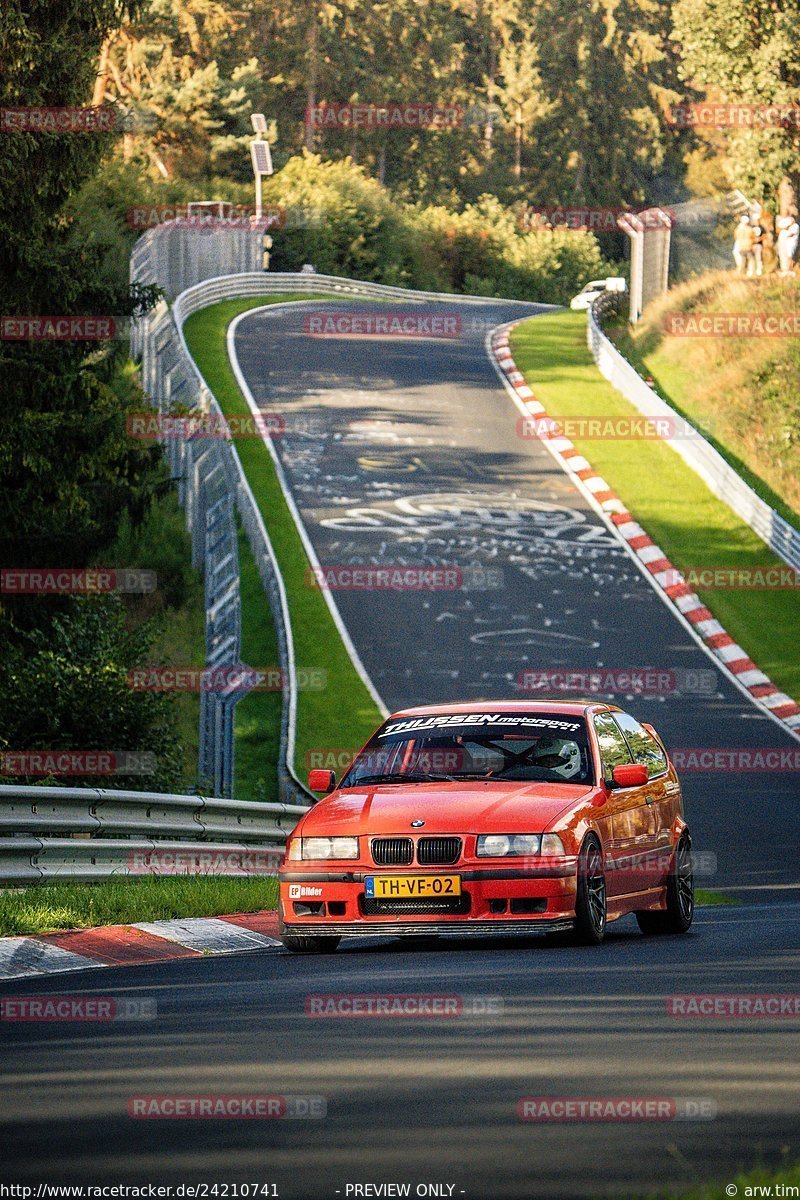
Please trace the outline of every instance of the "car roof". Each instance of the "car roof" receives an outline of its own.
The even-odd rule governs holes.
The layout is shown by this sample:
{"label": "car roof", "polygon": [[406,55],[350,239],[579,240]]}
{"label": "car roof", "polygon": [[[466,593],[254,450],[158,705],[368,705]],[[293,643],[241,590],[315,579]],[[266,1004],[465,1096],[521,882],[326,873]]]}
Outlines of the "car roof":
{"label": "car roof", "polygon": [[613,711],[621,711],[616,706],[594,700],[574,699],[565,701],[529,700],[491,700],[476,702],[430,705],[402,709],[390,714],[391,718],[445,714],[466,714],[491,712],[533,714],[543,712],[565,715],[585,715],[588,711],[609,709]]}

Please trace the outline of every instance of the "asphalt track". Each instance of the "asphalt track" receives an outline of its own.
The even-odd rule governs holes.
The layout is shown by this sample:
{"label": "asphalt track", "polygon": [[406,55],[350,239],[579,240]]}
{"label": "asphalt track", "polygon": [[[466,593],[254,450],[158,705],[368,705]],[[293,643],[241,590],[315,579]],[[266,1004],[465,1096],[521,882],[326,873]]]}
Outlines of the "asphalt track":
{"label": "asphalt track", "polygon": [[[656,593],[624,548],[539,442],[518,436],[518,412],[504,391],[483,347],[488,329],[525,314],[511,305],[365,305],[340,301],[325,306],[312,302],[243,316],[235,329],[236,356],[253,398],[262,410],[281,414],[287,433],[273,440],[302,519],[322,568],[352,564],[456,566],[469,586],[439,591],[336,590],[334,599],[370,677],[390,710],[414,704],[536,695],[517,689],[521,671],[606,669],[616,671],[652,667],[669,673],[668,690],[649,696],[609,692],[605,697],[655,725],[671,748],[797,749],[797,743],[724,676]],[[696,849],[710,868],[701,885],[759,888],[800,884],[798,778],[796,772],[687,772],[682,780]],[[366,310],[375,313],[453,313],[461,318],[457,339],[312,337],[306,332],[311,314],[324,312],[355,313]]]}
{"label": "asphalt track", "polygon": [[[700,910],[693,931],[684,938],[644,940],[629,917],[611,927],[605,945],[585,950],[541,941],[455,941],[409,951],[406,943],[373,941],[318,959],[263,952],[100,971],[3,986],[3,994],[79,993],[156,1000],[157,1017],[139,1024],[27,1025],[1,1022],[0,1126],[3,1183],[276,1183],[281,1200],[337,1200],[351,1183],[419,1183],[453,1184],[452,1196],[478,1200],[537,1197],[637,1195],[706,1178],[731,1179],[734,1165],[778,1161],[785,1147],[798,1152],[800,1019],[679,1019],[667,1014],[666,998],[674,993],[800,993],[797,956],[800,904]],[[134,1120],[126,1115],[131,1096],[213,1093],[324,1096],[328,1116],[314,1120]],[[517,1105],[521,1097],[659,1097],[713,1102],[716,1119],[640,1123],[535,1124],[518,1120]],[[503,1009],[489,1018],[317,1018],[304,1015],[307,995],[337,993],[427,993],[499,997]]]}
{"label": "asphalt track", "polygon": [[[697,848],[718,854],[719,870],[704,886],[746,885],[744,906],[700,910],[691,934],[682,938],[644,939],[630,917],[611,926],[605,945],[587,950],[544,940],[444,941],[425,947],[374,939],[318,959],[265,951],[5,984],[1,995],[84,993],[156,1000],[157,1017],[137,1024],[0,1024],[0,1182],[84,1184],[276,1183],[281,1200],[335,1200],[356,1184],[430,1184],[473,1200],[634,1195],[732,1175],[734,1167],[798,1154],[800,1019],[679,1019],[667,1013],[667,997],[677,993],[799,993],[797,870],[797,797],[790,776],[686,775],[687,806]],[[520,668],[653,666],[697,672],[714,668],[539,444],[516,437],[516,412],[483,354],[485,328],[520,312],[489,304],[462,308],[462,336],[455,342],[315,340],[304,335],[300,311],[249,315],[238,325],[237,354],[260,406],[284,413],[288,434],[275,442],[320,562],[481,564],[501,570],[502,586],[437,593],[338,592],[336,601],[361,656],[387,705],[511,695]],[[680,693],[627,701],[633,712],[659,726],[671,746],[791,747],[790,738],[718,674],[711,695]],[[126,1114],[132,1096],[213,1093],[324,1096],[328,1116],[315,1120],[134,1120]],[[625,1123],[529,1123],[517,1118],[520,1098],[659,1097],[710,1103],[713,1119]],[[493,1014],[442,1018],[313,1018],[305,1015],[306,996],[321,993],[396,993],[498,998]]]}

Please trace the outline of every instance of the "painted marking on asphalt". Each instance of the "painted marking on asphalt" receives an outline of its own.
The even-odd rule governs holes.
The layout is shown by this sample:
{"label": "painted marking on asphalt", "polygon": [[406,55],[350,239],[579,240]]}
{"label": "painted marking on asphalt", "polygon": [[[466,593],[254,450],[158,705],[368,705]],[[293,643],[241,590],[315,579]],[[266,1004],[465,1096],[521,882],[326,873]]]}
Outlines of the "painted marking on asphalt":
{"label": "painted marking on asphalt", "polygon": [[10,937],[0,939],[0,979],[11,979],[34,975],[48,974],[66,971],[82,970],[95,965],[100,966],[105,964],[95,963],[85,957],[54,945],[28,937]]}
{"label": "painted marking on asphalt", "polygon": [[136,928],[198,951],[212,951],[217,953],[274,948],[277,940],[222,919],[212,918],[190,918],[181,920],[136,923]]}

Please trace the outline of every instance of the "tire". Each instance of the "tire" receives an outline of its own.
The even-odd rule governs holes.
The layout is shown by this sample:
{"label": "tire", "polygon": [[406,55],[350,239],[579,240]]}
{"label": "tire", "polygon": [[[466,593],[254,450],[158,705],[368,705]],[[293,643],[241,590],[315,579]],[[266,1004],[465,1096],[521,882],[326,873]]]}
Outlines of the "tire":
{"label": "tire", "polygon": [[282,934],[281,940],[285,948],[293,953],[306,954],[316,954],[333,953],[337,948],[341,939],[338,935],[300,935]]}
{"label": "tire", "polygon": [[607,898],[600,843],[594,835],[589,835],[581,847],[578,863],[576,903],[576,918],[573,939],[583,945],[598,945],[604,940],[607,918]]}
{"label": "tire", "polygon": [[686,933],[691,926],[694,912],[694,884],[691,857],[691,840],[685,832],[678,841],[666,887],[666,909],[662,911],[642,911],[635,914],[640,930],[647,935],[665,935]]}

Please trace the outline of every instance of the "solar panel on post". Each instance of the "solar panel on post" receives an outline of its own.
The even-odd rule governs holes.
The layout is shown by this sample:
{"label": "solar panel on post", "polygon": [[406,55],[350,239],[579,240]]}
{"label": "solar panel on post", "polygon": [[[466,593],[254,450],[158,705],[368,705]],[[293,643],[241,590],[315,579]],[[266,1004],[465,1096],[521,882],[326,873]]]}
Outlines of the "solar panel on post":
{"label": "solar panel on post", "polygon": [[255,141],[251,143],[251,154],[254,174],[259,175],[270,175],[273,171],[269,143],[265,141]]}

